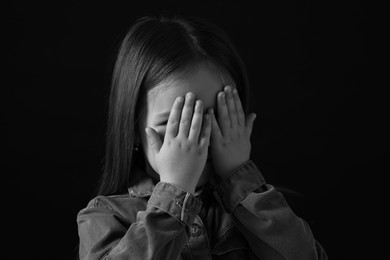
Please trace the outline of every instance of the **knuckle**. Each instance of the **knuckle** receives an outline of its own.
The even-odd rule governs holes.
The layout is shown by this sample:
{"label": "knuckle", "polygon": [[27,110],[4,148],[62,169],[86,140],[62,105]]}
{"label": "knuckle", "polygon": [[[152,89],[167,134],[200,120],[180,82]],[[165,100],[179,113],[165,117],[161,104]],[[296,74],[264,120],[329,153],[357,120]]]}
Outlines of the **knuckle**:
{"label": "knuckle", "polygon": [[188,109],[193,107],[195,102],[193,98],[191,98],[187,100],[185,104],[185,107]]}
{"label": "knuckle", "polygon": [[191,127],[191,131],[199,131],[200,127],[197,125],[192,125]]}
{"label": "knuckle", "polygon": [[175,147],[179,149],[181,149],[183,147],[183,143],[179,140],[178,139],[175,143]]}
{"label": "knuckle", "polygon": [[187,142],[184,144],[183,145],[183,150],[187,153],[191,152],[191,151],[193,147],[193,145],[191,143]]}
{"label": "knuckle", "polygon": [[180,124],[189,124],[190,120],[188,119],[182,119],[180,122]]}
{"label": "knuckle", "polygon": [[224,147],[226,147],[230,145],[232,143],[233,139],[234,138],[228,137],[230,138],[225,138],[221,141],[221,145]]}
{"label": "knuckle", "polygon": [[178,120],[176,119],[169,119],[168,123],[171,124],[177,124],[178,122]]}
{"label": "knuckle", "polygon": [[225,115],[221,117],[221,119],[223,122],[227,122],[230,121],[229,117]]}
{"label": "knuckle", "polygon": [[204,153],[204,150],[200,148],[199,149],[198,148],[196,152],[197,156],[201,157]]}

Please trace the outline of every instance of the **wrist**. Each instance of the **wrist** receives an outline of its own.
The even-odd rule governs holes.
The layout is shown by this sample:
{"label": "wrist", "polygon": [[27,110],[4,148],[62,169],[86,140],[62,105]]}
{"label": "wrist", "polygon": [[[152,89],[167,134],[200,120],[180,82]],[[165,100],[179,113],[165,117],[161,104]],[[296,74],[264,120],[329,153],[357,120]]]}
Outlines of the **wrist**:
{"label": "wrist", "polygon": [[217,170],[216,171],[217,175],[222,179],[225,179],[232,175],[233,173],[239,169],[249,161],[251,159],[249,159],[238,162],[229,164],[225,164]]}

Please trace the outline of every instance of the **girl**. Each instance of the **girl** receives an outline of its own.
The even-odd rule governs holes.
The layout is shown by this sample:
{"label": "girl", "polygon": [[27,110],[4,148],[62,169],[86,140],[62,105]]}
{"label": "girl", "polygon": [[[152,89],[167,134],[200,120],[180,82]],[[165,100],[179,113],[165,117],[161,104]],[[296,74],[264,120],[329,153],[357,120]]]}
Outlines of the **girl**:
{"label": "girl", "polygon": [[294,214],[287,204],[282,194],[271,185],[266,183],[262,174],[250,158],[251,145],[250,138],[256,114],[245,115],[248,104],[248,81],[243,63],[228,37],[217,27],[199,19],[176,17],[147,17],[139,19],[128,32],[121,45],[114,69],[110,96],[105,167],[97,196],[77,216],[80,241],[79,254],[81,259],[297,259],[327,259],[326,253],[314,238],[310,228],[306,222]]}

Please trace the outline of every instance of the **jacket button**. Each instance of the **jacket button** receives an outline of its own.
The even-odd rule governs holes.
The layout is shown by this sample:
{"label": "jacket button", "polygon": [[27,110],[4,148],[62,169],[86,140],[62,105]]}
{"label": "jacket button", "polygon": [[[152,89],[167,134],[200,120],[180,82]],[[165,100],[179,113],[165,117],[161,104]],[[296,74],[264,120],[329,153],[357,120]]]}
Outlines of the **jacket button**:
{"label": "jacket button", "polygon": [[192,236],[196,237],[200,235],[202,231],[202,227],[199,224],[195,223],[194,223],[191,228],[191,236]]}

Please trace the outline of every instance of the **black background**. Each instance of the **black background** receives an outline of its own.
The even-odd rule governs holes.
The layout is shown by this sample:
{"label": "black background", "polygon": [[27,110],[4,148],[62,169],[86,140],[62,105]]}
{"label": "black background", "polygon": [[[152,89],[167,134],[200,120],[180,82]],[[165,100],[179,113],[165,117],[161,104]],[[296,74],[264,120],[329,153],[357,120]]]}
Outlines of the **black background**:
{"label": "black background", "polygon": [[373,210],[372,202],[367,195],[372,185],[370,178],[376,172],[381,171],[384,160],[382,149],[384,98],[374,87],[372,82],[371,30],[368,7],[361,1],[264,1],[255,5],[241,1],[201,1],[189,2],[177,1],[162,1],[92,2],[68,1],[61,3],[14,2],[4,10],[6,20],[3,56],[6,60],[2,88],[2,146],[5,153],[1,167],[5,179],[2,184],[6,237],[6,251],[14,255],[14,259],[73,259],[78,241],[76,218],[77,212],[91,199],[101,170],[104,153],[107,107],[110,77],[115,52],[121,38],[132,23],[139,16],[161,12],[177,12],[205,17],[226,30],[239,50],[247,66],[251,83],[252,111],[258,114],[252,136],[252,158],[261,170],[269,183],[290,188],[303,196],[289,200],[295,212],[309,222],[316,237],[327,251],[331,259],[351,259],[352,255],[362,256],[367,250],[368,237],[363,235],[371,228],[364,223]]}

